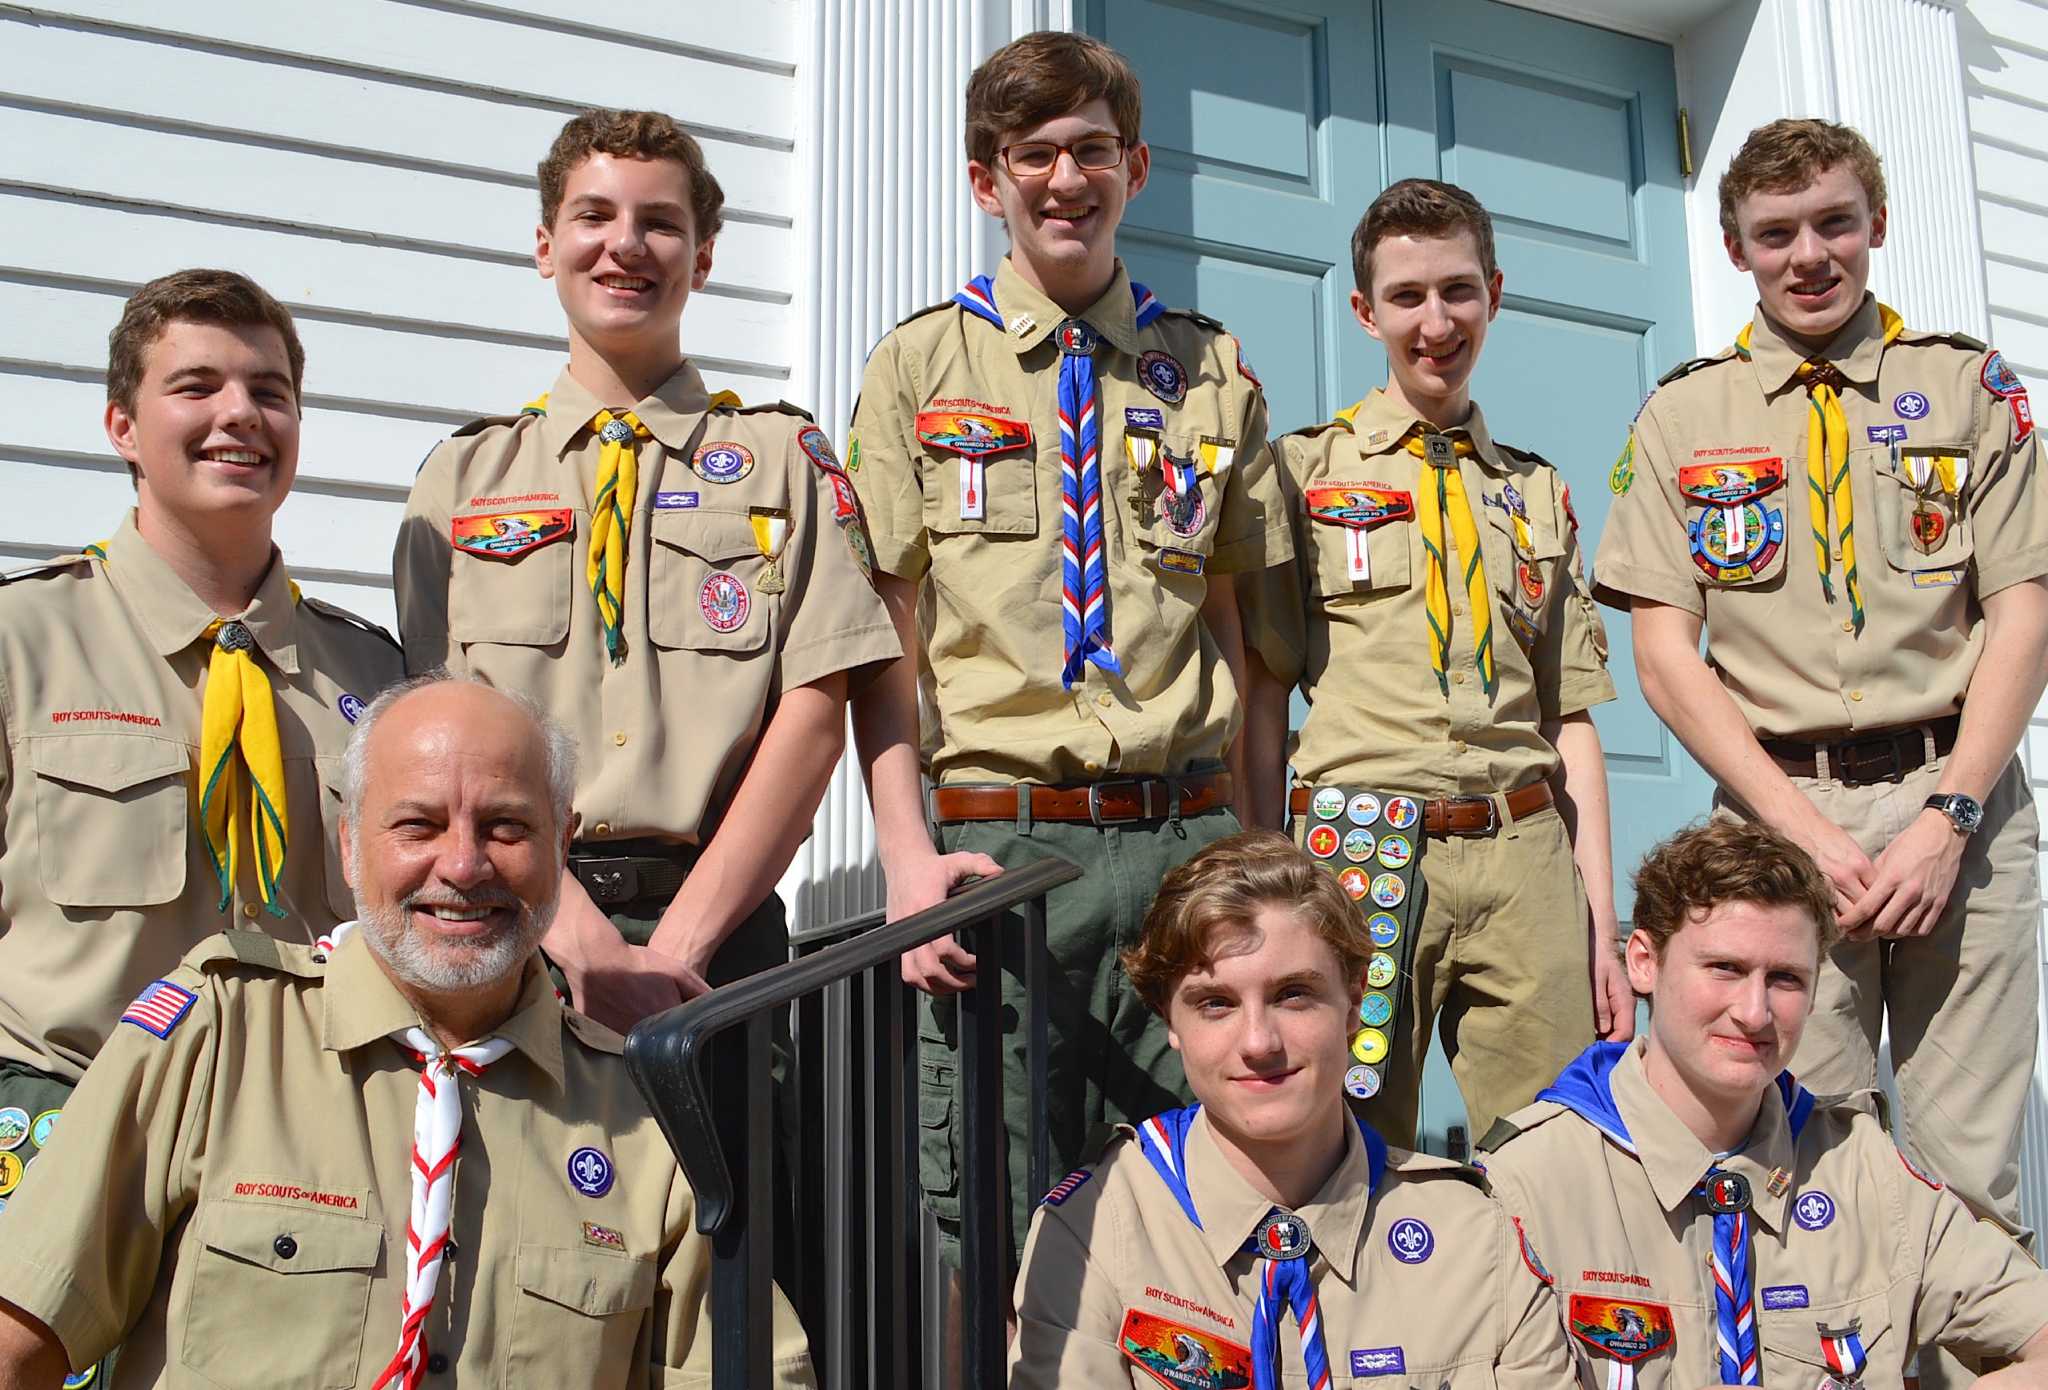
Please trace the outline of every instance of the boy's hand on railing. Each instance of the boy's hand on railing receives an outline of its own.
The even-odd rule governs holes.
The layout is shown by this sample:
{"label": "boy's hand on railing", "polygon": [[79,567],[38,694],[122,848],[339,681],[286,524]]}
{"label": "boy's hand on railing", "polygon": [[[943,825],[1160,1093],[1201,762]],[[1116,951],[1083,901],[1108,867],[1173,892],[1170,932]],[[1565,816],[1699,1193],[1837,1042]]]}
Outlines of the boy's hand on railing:
{"label": "boy's hand on railing", "polygon": [[[943,902],[953,889],[969,878],[999,875],[1002,866],[985,854],[962,851],[942,855],[935,852],[923,854],[907,865],[885,866],[887,885],[887,921],[895,922]],[[907,984],[931,994],[953,994],[973,986],[975,970],[974,955],[948,936],[902,956],[902,978]]]}

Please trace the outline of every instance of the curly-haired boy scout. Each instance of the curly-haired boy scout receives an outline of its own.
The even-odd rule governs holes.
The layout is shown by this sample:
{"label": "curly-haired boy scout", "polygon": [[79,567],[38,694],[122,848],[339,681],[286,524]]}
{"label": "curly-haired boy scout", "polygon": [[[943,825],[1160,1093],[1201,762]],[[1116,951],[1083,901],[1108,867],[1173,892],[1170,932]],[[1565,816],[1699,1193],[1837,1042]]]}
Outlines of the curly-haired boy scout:
{"label": "curly-haired boy scout", "polygon": [[[1042,1112],[1032,1112],[1020,1042],[1005,1067],[1013,1248],[1030,1209],[1023,1172],[1033,1127],[1048,1124],[1055,1163],[1070,1166],[1095,1122],[1143,1117],[1178,1099],[1183,1083],[1157,1021],[1128,988],[1116,963],[1165,872],[1238,826],[1225,759],[1240,721],[1241,648],[1231,573],[1285,559],[1288,541],[1275,490],[1259,461],[1267,421],[1263,396],[1235,341],[1210,319],[1165,308],[1117,259],[1115,229],[1148,175],[1137,78],[1121,55],[1084,36],[1040,32],[1000,49],[971,77],[966,98],[968,174],[979,207],[1004,221],[1011,250],[994,271],[895,328],[871,354],[846,459],[872,530],[878,581],[909,656],[856,700],[856,730],[868,772],[893,916],[937,902],[951,877],[1060,856],[1084,867],[1087,877],[1050,895],[1047,920],[1052,969],[1050,1087]],[[971,981],[977,962],[949,940],[906,957],[904,977],[934,996],[924,1009],[923,1185],[944,1227],[958,1220],[954,993]],[[979,964],[1022,986],[1021,951]],[[934,849],[928,811],[949,858]],[[936,784],[926,805],[919,772]]]}
{"label": "curly-haired boy scout", "polygon": [[1887,1023],[1909,1147],[1965,1200],[2023,1236],[2017,1195],[2019,1125],[2034,1061],[2040,907],[2036,812],[2015,750],[2048,671],[2048,529],[2031,404],[2001,354],[1964,335],[1915,329],[1867,291],[1872,250],[1884,244],[1888,208],[1878,156],[1855,130],[1819,121],[1788,119],[1752,132],[1718,190],[1727,252],[1755,280],[1759,308],[1731,347],[1673,370],[1646,404],[1611,481],[1615,498],[1596,564],[1598,598],[1631,612],[1637,668],[1649,703],[1719,784],[1718,807],[1772,825],[1813,856],[1832,883],[1843,935],[1822,970],[1801,1075],[1819,1091],[1871,1087],[1880,1033]]}

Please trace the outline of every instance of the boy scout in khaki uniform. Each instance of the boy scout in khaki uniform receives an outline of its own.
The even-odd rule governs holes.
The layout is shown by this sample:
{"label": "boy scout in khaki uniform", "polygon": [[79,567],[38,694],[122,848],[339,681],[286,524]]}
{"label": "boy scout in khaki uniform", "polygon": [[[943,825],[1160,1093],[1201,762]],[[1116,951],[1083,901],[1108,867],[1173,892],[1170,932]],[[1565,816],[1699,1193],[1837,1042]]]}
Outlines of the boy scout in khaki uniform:
{"label": "boy scout in khaki uniform", "polygon": [[1214,845],[1170,876],[1130,958],[1133,982],[1164,1011],[1199,1104],[1120,1128],[1105,1157],[1057,1184],[1038,1209],[1018,1288],[1019,1330],[1010,1350],[1012,1390],[1076,1386],[1307,1386],[1556,1387],[1570,1382],[1571,1360],[1542,1264],[1470,1167],[1389,1147],[1347,1111],[1339,1083],[1370,944],[1360,918],[1335,882],[1277,834],[1258,831]]}
{"label": "boy scout in khaki uniform", "polygon": [[296,475],[303,354],[287,310],[249,280],[225,271],[187,270],[147,283],[128,302],[110,341],[108,436],[135,476],[137,507],[103,542],[10,577],[0,589],[0,1203],[19,1203],[15,1188],[50,1138],[67,1095],[106,1040],[124,1004],[194,945],[226,926],[308,939],[353,914],[335,845],[339,751],[360,707],[400,673],[399,651],[381,629],[301,593],[271,541],[271,520]]}
{"label": "boy scout in khaki uniform", "polygon": [[[694,1230],[692,1195],[649,1110],[628,1079],[617,1034],[560,1005],[533,949],[558,890],[568,829],[567,781],[553,805],[544,742],[573,769],[573,747],[504,695],[463,680],[380,699],[365,718],[365,781],[351,789],[351,864],[365,914],[329,952],[237,930],[212,938],[136,997],[68,1109],[51,1158],[29,1175],[28,1202],[0,1214],[0,1384],[56,1384],[56,1361],[82,1366],[121,1339],[121,1385],[562,1385],[624,1387],[709,1383],[709,1241]],[[778,1295],[777,1385],[812,1384],[800,1330]],[[505,904],[484,940],[460,934],[479,924],[436,915],[464,902]]]}
{"label": "boy scout in khaki uniform", "polygon": [[1634,1044],[1595,1044],[1530,1105],[1487,1136],[1485,1166],[1496,1194],[1548,1260],[1589,1389],[1679,1390],[1704,1384],[1894,1388],[1912,1382],[1916,1348],[1939,1347],[1971,1357],[2018,1363],[1986,1381],[2048,1382],[2048,1279],[2011,1239],[1903,1157],[1873,1113],[1879,1093],[1817,1098],[1781,1069],[1798,1047],[1825,941],[1833,936],[1832,887],[1802,850],[1757,823],[1724,821],[1684,833],[1649,856],[1638,876],[1636,927],[1626,950],[1631,978],[1652,1004],[1647,1036]]}
{"label": "boy scout in khaki uniform", "polygon": [[1645,406],[1612,483],[1616,496],[1597,562],[1598,597],[1631,611],[1638,670],[1649,702],[1719,783],[1718,807],[1775,826],[1812,854],[1832,882],[1845,935],[1824,971],[1802,1074],[1820,1090],[1849,1091],[1874,1085],[1877,1042],[1887,1021],[1909,1145],[1971,1205],[2022,1234],[2016,1180],[2020,1119],[2034,1059],[2040,907],[2036,813],[2015,748],[2042,691],[2048,631],[2048,532],[2030,402],[2000,355],[1961,335],[1916,331],[1865,291],[1871,250],[1885,237],[1885,189],[1875,153],[1852,129],[1791,120],[1754,131],[1720,185],[1730,257],[1757,280],[1760,308],[1731,348],[1673,371]]}
{"label": "boy scout in khaki uniform", "polygon": [[695,141],[661,113],[596,111],[568,122],[543,165],[538,267],[555,282],[570,327],[571,361],[548,392],[517,415],[478,421],[432,452],[415,482],[393,563],[408,668],[465,670],[532,696],[570,725],[585,756],[576,802],[579,824],[562,911],[545,945],[578,1008],[622,1030],[705,989],[787,960],[785,919],[773,887],[803,840],[843,744],[846,694],[870,666],[899,654],[894,631],[865,573],[868,547],[851,488],[824,433],[784,403],[745,409],[730,392],[711,393],[677,341],[684,301],[708,277],[723,197]]}
{"label": "boy scout in khaki uniform", "polygon": [[[869,519],[880,585],[909,657],[856,701],[855,722],[876,816],[893,917],[936,903],[953,877],[1059,856],[1084,867],[1087,877],[1048,896],[1047,937],[1054,971],[1048,1096],[1034,1112],[1021,1045],[1005,1061],[1013,1243],[1029,1215],[1024,1166],[1034,1128],[1047,1124],[1056,1163],[1074,1163],[1093,1124],[1145,1115],[1177,1099],[1181,1084],[1158,1025],[1126,990],[1116,962],[1165,871],[1237,826],[1225,758],[1238,725],[1241,652],[1230,574],[1286,557],[1277,495],[1258,460],[1267,420],[1262,393],[1233,340],[1209,319],[1165,309],[1116,259],[1114,229],[1148,173],[1136,77],[1123,58],[1091,38],[1041,32],[998,51],[973,76],[967,94],[969,175],[980,206],[1005,220],[1011,251],[994,273],[898,326],[872,352],[852,425],[848,466]],[[922,1012],[922,1184],[949,1237],[959,1221],[955,1003],[934,997]],[[974,960],[949,940],[905,957],[904,978],[933,994],[952,994],[972,980]],[[986,964],[1022,986],[1021,946]],[[917,722],[920,692],[926,714],[920,759]],[[927,811],[949,856],[935,853]],[[927,807],[919,773],[936,783]]]}
{"label": "boy scout in khaki uniform", "polygon": [[[1272,446],[1294,521],[1296,564],[1267,570],[1247,584],[1246,627],[1254,677],[1246,765],[1267,770],[1283,766],[1288,694],[1298,683],[1310,707],[1293,749],[1289,805],[1297,838],[1367,912],[1380,950],[1345,1086],[1376,1126],[1402,1143],[1412,1141],[1432,1022],[1443,1018],[1443,1040],[1475,1134],[1522,1104],[1595,1035],[1627,1037],[1634,1017],[1616,957],[1604,762],[1588,709],[1613,698],[1604,631],[1585,586],[1568,494],[1549,463],[1495,440],[1467,387],[1502,289],[1489,215],[1464,189],[1419,178],[1390,186],[1363,215],[1353,241],[1356,317],[1389,350],[1390,382],[1327,423],[1284,436]],[[1279,826],[1278,806],[1264,806],[1261,820]]]}

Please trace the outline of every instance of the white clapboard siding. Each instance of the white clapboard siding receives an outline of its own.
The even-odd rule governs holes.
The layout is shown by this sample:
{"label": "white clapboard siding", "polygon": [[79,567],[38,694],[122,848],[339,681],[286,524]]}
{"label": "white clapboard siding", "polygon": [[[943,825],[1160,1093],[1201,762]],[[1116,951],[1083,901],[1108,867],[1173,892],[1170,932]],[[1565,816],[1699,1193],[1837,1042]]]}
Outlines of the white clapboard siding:
{"label": "white clapboard siding", "polygon": [[299,484],[278,518],[277,539],[309,590],[391,625],[389,553],[409,483],[425,451],[463,419],[511,410],[547,387],[565,359],[567,344],[552,288],[532,270],[537,164],[564,119],[590,104],[667,109],[699,137],[729,199],[711,283],[690,301],[684,344],[712,381],[753,401],[799,397],[797,134],[802,103],[796,64],[807,43],[799,0],[614,0],[599,21],[565,18],[538,4],[345,0],[321,6],[208,0],[171,8],[111,0],[67,0],[0,12],[0,355],[0,566],[45,558],[105,535],[132,499],[131,483],[100,432],[106,340],[124,298],[146,279],[187,265],[222,265],[247,272],[293,308],[308,357]]}

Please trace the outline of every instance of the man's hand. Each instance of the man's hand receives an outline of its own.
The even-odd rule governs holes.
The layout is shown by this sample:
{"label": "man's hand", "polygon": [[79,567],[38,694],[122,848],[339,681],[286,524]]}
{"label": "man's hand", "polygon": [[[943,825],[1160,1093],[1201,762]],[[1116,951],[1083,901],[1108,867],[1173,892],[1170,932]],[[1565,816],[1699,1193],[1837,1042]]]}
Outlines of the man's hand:
{"label": "man's hand", "polygon": [[1617,947],[1618,923],[1610,913],[1604,921],[1596,912],[1592,918],[1591,935],[1592,986],[1597,1039],[1609,1042],[1625,1042],[1633,1039],[1636,1015],[1636,1001]]}
{"label": "man's hand", "polygon": [[1834,889],[1836,911],[1845,939],[1866,940],[1870,933],[1853,914],[1856,905],[1862,902],[1876,870],[1871,860],[1848,834],[1815,810],[1802,825],[1777,827],[1813,858]]}
{"label": "man's hand", "polygon": [[1866,889],[1842,920],[1858,929],[1855,939],[1920,937],[1931,932],[1947,904],[1957,877],[1966,837],[1957,833],[1947,816],[1927,808],[1879,854]]}
{"label": "man's hand", "polygon": [[[906,865],[884,867],[887,884],[887,921],[896,922],[944,901],[952,889],[969,877],[991,877],[1001,872],[1001,865],[985,854],[963,851],[943,855],[926,851]],[[975,956],[950,937],[943,937],[906,954],[901,959],[902,978],[907,984],[933,995],[960,993],[973,985],[975,972]]]}

